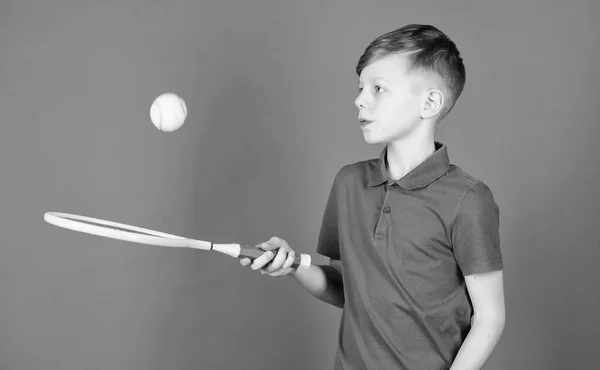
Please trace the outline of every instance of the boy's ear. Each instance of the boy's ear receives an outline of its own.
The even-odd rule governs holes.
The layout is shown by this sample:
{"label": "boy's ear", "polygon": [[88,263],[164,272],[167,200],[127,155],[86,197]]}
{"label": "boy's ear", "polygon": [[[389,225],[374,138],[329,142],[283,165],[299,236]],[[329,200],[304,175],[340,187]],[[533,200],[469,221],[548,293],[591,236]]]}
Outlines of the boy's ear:
{"label": "boy's ear", "polygon": [[433,117],[441,112],[443,106],[444,100],[444,95],[442,91],[438,89],[431,89],[424,92],[424,97],[421,109],[421,118],[425,119]]}

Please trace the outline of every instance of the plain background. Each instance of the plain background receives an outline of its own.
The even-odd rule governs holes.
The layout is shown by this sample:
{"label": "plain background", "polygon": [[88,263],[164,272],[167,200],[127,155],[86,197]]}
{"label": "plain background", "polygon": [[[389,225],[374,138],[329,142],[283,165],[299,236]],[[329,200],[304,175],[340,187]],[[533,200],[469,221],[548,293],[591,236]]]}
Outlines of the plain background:
{"label": "plain background", "polygon": [[[357,124],[355,64],[369,42],[383,33],[409,23],[435,24],[456,42],[468,68],[466,89],[455,108],[440,128],[437,139],[448,145],[451,161],[491,186],[500,207],[508,321],[505,334],[485,369],[597,369],[600,346],[600,288],[598,227],[600,220],[599,112],[600,8],[598,1],[465,1],[440,2],[358,1],[199,0],[148,1],[3,0],[0,4],[0,206],[0,370],[319,369],[332,368],[340,310],[315,300],[288,277],[274,279],[241,267],[236,259],[218,254],[129,244],[59,229],[43,222],[44,211],[60,211],[104,218],[204,240],[256,244],[278,235],[302,253],[311,253],[316,263],[327,262],[314,252],[324,206],[336,171],[345,164],[378,156],[382,147],[365,144]],[[185,98],[190,113],[184,127],[173,133],[159,133],[149,121],[149,105],[158,94],[171,91]]]}

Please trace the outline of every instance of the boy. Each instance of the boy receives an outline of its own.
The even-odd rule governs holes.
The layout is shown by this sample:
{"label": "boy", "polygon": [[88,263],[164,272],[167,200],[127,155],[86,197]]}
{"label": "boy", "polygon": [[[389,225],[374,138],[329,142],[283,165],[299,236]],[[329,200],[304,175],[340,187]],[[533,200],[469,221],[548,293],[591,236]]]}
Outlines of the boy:
{"label": "boy", "polygon": [[379,158],[346,165],[336,174],[325,210],[316,252],[330,258],[330,265],[312,266],[306,270],[290,268],[296,252],[283,240],[275,237],[257,246],[268,251],[254,260],[242,259],[243,265],[273,276],[290,275],[315,297],[343,309],[339,332],[335,369],[370,369],[451,370],[481,369],[489,357],[503,332],[505,317],[503,286],[503,264],[499,241],[499,210],[490,189],[483,183],[449,162],[446,146],[434,140],[435,127],[452,109],[464,86],[465,72],[462,59],[454,43],[435,27],[424,25],[409,25],[378,37],[368,46],[357,65],[359,92],[355,102],[364,139],[371,144],[386,144]]}

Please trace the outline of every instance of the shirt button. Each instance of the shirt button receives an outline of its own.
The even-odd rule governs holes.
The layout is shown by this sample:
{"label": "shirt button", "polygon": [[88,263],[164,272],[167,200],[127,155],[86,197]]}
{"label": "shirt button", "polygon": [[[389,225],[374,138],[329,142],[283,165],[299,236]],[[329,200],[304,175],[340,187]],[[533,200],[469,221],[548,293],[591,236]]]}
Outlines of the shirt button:
{"label": "shirt button", "polygon": [[389,214],[391,210],[390,206],[385,206],[383,210],[383,212],[387,214],[388,212]]}
{"label": "shirt button", "polygon": [[396,185],[395,184],[391,184],[389,187],[390,191],[391,190],[395,189]]}

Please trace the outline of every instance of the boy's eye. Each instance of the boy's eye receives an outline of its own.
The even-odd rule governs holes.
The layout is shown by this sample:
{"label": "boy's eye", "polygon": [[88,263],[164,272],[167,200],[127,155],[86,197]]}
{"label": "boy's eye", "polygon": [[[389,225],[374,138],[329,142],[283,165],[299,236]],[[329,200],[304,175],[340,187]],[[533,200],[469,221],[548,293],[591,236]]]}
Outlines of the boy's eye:
{"label": "boy's eye", "polygon": [[383,91],[383,89],[379,86],[375,86],[375,92],[379,93]]}

